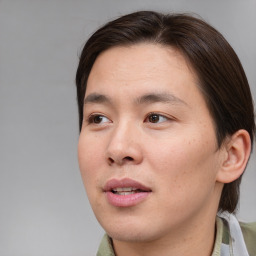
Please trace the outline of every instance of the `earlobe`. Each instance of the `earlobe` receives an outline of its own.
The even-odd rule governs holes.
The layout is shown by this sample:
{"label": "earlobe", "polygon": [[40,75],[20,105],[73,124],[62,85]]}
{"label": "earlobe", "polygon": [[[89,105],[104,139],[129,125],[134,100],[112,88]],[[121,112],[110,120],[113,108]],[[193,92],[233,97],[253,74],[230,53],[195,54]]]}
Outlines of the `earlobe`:
{"label": "earlobe", "polygon": [[251,149],[251,142],[249,133],[245,130],[241,129],[234,133],[225,143],[224,141],[223,149],[225,152],[225,158],[224,158],[219,171],[217,175],[217,181],[223,183],[229,183],[237,179],[241,176],[245,169],[250,155]]}

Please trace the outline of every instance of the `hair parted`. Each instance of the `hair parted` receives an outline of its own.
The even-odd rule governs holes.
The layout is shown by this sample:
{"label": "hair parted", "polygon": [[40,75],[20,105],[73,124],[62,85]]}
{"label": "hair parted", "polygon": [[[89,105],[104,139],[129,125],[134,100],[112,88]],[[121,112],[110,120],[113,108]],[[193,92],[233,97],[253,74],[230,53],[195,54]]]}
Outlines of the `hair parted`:
{"label": "hair parted", "polygon": [[[232,48],[222,35],[214,28],[202,20],[186,14],[165,14],[149,11],[140,11],[123,16],[108,23],[96,31],[89,39],[86,43],[82,51],[76,75],[77,96],[79,115],[79,124],[81,129],[83,118],[84,97],[88,78],[93,65],[98,55],[104,51],[113,47],[120,46],[127,46],[145,42],[162,45],[168,47],[172,47],[180,51],[193,69],[198,77],[199,83],[199,87],[206,101],[209,110],[214,121],[218,146],[220,147],[224,139],[228,136],[233,134],[240,129],[247,129],[253,144],[255,133],[255,122],[253,102],[248,82],[242,66],[236,54]],[[239,189],[242,177],[230,183],[224,185],[219,205],[219,210],[224,211],[234,212],[236,208],[239,198]]]}

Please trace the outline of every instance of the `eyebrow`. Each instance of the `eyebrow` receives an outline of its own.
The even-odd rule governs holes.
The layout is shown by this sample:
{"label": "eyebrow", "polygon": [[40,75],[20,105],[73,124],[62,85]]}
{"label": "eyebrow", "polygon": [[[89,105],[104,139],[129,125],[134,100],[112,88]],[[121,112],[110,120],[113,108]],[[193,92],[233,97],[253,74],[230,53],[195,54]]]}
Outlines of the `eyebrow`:
{"label": "eyebrow", "polygon": [[[139,105],[144,104],[148,104],[161,102],[162,103],[177,104],[188,105],[188,104],[179,98],[172,94],[166,93],[148,93],[150,94],[141,95],[143,96],[137,98],[135,101],[135,103]],[[93,94],[89,94],[84,100],[84,105],[92,103],[105,104],[111,104],[111,99],[107,96],[102,94],[96,93],[91,93]]]}
{"label": "eyebrow", "polygon": [[145,95],[144,95],[138,98],[136,101],[137,104],[144,104],[157,103],[159,102],[164,103],[177,104],[188,105],[188,104],[179,98],[172,94],[166,93],[150,93]]}
{"label": "eyebrow", "polygon": [[84,104],[95,103],[111,103],[111,100],[106,95],[95,93],[91,93],[93,94],[89,94],[84,100]]}

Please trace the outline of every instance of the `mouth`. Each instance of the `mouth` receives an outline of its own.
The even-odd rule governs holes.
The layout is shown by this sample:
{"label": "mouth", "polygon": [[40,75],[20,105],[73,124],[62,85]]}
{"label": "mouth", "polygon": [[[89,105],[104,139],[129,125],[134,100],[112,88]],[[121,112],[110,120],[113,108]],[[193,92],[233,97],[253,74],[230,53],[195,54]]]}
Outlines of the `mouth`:
{"label": "mouth", "polygon": [[126,187],[128,188],[116,188],[111,190],[112,193],[119,195],[129,195],[137,193],[146,192],[144,191],[143,190],[131,187]]}
{"label": "mouth", "polygon": [[129,207],[134,206],[142,202],[143,201],[151,194],[152,190],[144,185],[134,180],[126,178],[126,179],[119,180],[115,179],[109,180],[104,187],[103,191],[106,195],[107,200],[112,206],[119,207]]}

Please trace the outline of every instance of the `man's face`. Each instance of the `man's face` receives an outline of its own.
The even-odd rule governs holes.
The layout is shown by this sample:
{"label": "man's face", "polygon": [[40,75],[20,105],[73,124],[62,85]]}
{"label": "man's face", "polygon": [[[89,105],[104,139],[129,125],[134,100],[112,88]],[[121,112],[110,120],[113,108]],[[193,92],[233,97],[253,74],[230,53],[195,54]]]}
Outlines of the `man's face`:
{"label": "man's face", "polygon": [[220,184],[216,183],[216,176],[220,168],[221,152],[217,147],[214,125],[204,99],[197,86],[197,78],[181,54],[174,49],[152,44],[139,44],[134,46],[124,47],[116,47],[103,52],[96,60],[89,76],[85,98],[84,117],[78,148],[79,164],[83,180],[91,206],[98,220],[105,230],[114,240],[131,241],[150,241],[176,234],[185,228],[193,228],[205,219],[216,215],[221,188]]}

